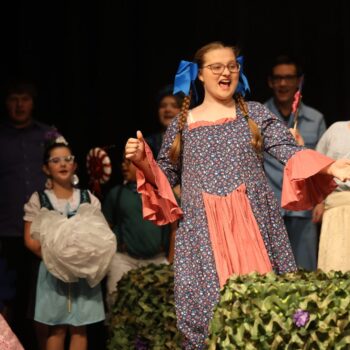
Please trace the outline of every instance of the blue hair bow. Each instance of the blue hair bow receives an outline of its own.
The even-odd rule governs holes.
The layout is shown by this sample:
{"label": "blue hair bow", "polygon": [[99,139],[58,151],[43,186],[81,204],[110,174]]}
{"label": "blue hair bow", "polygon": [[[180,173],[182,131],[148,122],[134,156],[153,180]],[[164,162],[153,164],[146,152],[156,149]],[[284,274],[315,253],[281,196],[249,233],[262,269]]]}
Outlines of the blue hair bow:
{"label": "blue hair bow", "polygon": [[237,56],[237,61],[240,65],[239,81],[236,89],[236,93],[240,93],[243,97],[245,96],[246,92],[250,92],[250,89],[248,81],[246,76],[244,75],[243,70],[243,63],[244,61],[243,56],[239,56],[238,58]]}
{"label": "blue hair bow", "polygon": [[183,92],[186,96],[188,96],[190,91],[191,85],[192,85],[195,95],[196,95],[196,91],[195,89],[194,82],[197,77],[198,73],[198,65],[195,63],[187,61],[181,60],[175,76],[173,95],[179,92]]}

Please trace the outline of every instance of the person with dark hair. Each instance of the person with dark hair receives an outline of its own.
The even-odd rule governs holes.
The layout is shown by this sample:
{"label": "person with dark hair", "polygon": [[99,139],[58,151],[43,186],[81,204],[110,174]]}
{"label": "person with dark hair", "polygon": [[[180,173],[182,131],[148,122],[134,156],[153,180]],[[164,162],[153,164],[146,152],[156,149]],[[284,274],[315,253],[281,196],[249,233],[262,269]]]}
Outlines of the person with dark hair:
{"label": "person with dark hair", "polygon": [[75,174],[77,164],[70,147],[63,137],[59,136],[49,143],[44,153],[43,170],[48,180],[45,191],[35,191],[24,207],[24,239],[26,247],[41,260],[37,270],[33,316],[36,322],[47,325],[49,329],[48,336],[45,346],[45,350],[64,350],[66,336],[70,334],[69,349],[80,350],[88,350],[87,325],[99,322],[105,319],[103,298],[100,283],[106,274],[111,260],[116,248],[116,240],[101,211],[101,206],[99,200],[87,190],[77,188],[77,178]]}
{"label": "person with dark hair", "polygon": [[[343,180],[350,178],[350,161],[344,160],[335,161],[316,152],[297,145],[288,128],[262,104],[255,102],[246,102],[244,96],[249,89],[247,78],[243,73],[243,59],[235,48],[216,41],[199,48],[195,55],[195,62],[181,61],[175,80],[175,91],[181,90],[186,94],[181,112],[171,123],[166,132],[157,162],[139,130],[136,138],[129,138],[125,147],[126,158],[131,160],[137,167],[137,187],[142,196],[144,218],[163,225],[179,219],[179,227],[176,233],[174,265],[175,273],[175,302],[178,327],[184,336],[184,349],[204,349],[209,324],[215,304],[219,301],[220,289],[232,274],[265,273],[273,271],[279,274],[296,271],[296,265],[278,205],[264,173],[262,152],[266,151],[284,163],[286,173],[283,192],[283,205],[287,208],[308,208],[321,201],[335,186],[333,175]],[[189,85],[198,77],[205,91],[203,102],[193,109],[189,109],[192,92]],[[171,187],[182,182],[181,210],[177,205]]]}
{"label": "person with dark hair", "polygon": [[[180,113],[181,107],[183,100],[183,94],[179,93],[175,95],[173,91],[174,86],[171,84],[164,87],[158,92],[156,100],[157,100],[158,112],[158,118],[161,128],[159,132],[150,135],[145,137],[146,141],[150,147],[153,153],[154,158],[156,159],[159,153],[163,140],[164,135],[167,128],[173,119]],[[181,190],[179,185],[174,186],[173,190],[177,200],[180,204]]]}
{"label": "person with dark hair", "polygon": [[[303,77],[302,67],[297,60],[289,56],[283,55],[277,57],[272,64],[268,79],[268,84],[273,92],[273,97],[264,103],[268,109],[295,134],[296,141],[300,144],[310,149],[315,149],[317,143],[320,138],[326,129],[326,124],[323,115],[315,109],[301,102],[297,114],[297,129],[294,128],[295,121],[295,117],[292,111],[294,96],[297,91]],[[317,269],[318,233],[318,227],[312,220],[312,211],[291,211],[280,208],[285,223],[295,259],[298,266],[307,270],[312,271]],[[283,176],[283,165],[277,160],[267,153],[264,156],[265,160],[264,163],[266,174],[278,201],[280,203],[281,199]]]}
{"label": "person with dark hair", "polygon": [[23,78],[24,79],[14,78],[9,80],[8,80],[3,87],[4,93],[7,96],[13,94],[27,94],[31,96],[34,100],[37,98],[38,94],[37,88],[33,81]]}
{"label": "person with dark hair", "polygon": [[164,133],[174,117],[179,113],[181,108],[183,98],[180,94],[174,95],[173,92],[173,85],[167,85],[159,91],[156,97],[158,119],[160,127],[160,131],[145,137],[146,140],[153,152],[155,158],[157,158],[160,148],[162,144]]}
{"label": "person with dark hair", "polygon": [[[24,246],[23,239],[23,205],[30,197],[34,190],[44,190],[45,177],[41,169],[45,138],[46,133],[55,130],[50,126],[33,119],[34,100],[38,96],[34,84],[20,80],[13,80],[4,89],[7,116],[0,126],[0,160],[1,164],[0,173],[0,254],[6,261],[8,268],[16,272],[16,291],[15,298],[6,304],[4,313],[14,331],[18,336],[24,347],[28,350],[37,348],[35,340],[32,336],[33,331],[27,323],[26,314],[28,295],[28,287],[30,283],[28,271],[29,267],[33,262],[33,258]],[[36,325],[36,330],[40,338],[45,337],[46,326],[43,330],[40,325]]]}

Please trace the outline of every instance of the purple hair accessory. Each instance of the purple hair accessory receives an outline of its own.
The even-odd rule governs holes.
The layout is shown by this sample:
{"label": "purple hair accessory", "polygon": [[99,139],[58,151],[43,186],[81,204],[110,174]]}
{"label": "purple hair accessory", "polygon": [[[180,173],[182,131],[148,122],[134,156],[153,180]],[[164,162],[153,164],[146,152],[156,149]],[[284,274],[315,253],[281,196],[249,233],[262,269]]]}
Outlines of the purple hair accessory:
{"label": "purple hair accessory", "polygon": [[62,135],[55,129],[48,131],[45,133],[45,139],[48,140],[54,140],[60,136]]}
{"label": "purple hair accessory", "polygon": [[293,317],[293,321],[296,326],[300,328],[300,327],[304,327],[308,322],[310,318],[309,312],[304,310],[299,309],[294,313]]}
{"label": "purple hair accessory", "polygon": [[64,137],[55,129],[48,131],[45,134],[45,140],[51,143],[61,143],[67,145],[68,145],[68,143]]}

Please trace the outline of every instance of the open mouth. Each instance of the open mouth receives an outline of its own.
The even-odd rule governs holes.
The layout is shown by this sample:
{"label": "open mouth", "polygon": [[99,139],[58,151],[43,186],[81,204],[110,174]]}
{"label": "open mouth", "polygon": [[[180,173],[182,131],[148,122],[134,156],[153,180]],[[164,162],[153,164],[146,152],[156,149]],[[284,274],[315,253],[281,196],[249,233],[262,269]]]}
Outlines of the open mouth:
{"label": "open mouth", "polygon": [[222,88],[227,89],[229,88],[231,84],[231,80],[229,79],[223,79],[219,81],[219,86]]}

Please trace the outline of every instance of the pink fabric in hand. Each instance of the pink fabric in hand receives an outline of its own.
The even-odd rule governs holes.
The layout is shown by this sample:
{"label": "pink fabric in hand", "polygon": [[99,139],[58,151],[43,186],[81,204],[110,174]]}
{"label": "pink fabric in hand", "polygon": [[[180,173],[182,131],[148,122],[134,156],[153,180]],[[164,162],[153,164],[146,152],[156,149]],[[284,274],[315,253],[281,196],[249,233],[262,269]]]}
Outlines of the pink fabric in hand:
{"label": "pink fabric in hand", "polygon": [[320,153],[313,150],[307,149],[298,152],[290,158],[285,167],[284,171],[282,192],[281,205],[285,209],[298,211],[301,210],[309,210],[319,203],[338,186],[331,175],[321,174],[319,172],[326,167],[334,162],[334,160]]}
{"label": "pink fabric in hand", "polygon": [[138,167],[136,171],[137,183],[137,191],[141,194],[143,207],[143,218],[152,222],[157,225],[165,225],[175,221],[182,217],[183,212],[178,205],[171,187],[166,176],[155,161],[151,150],[145,141],[144,141],[147,160],[150,167],[154,175],[156,183],[156,187],[146,181],[145,177],[142,171]]}

